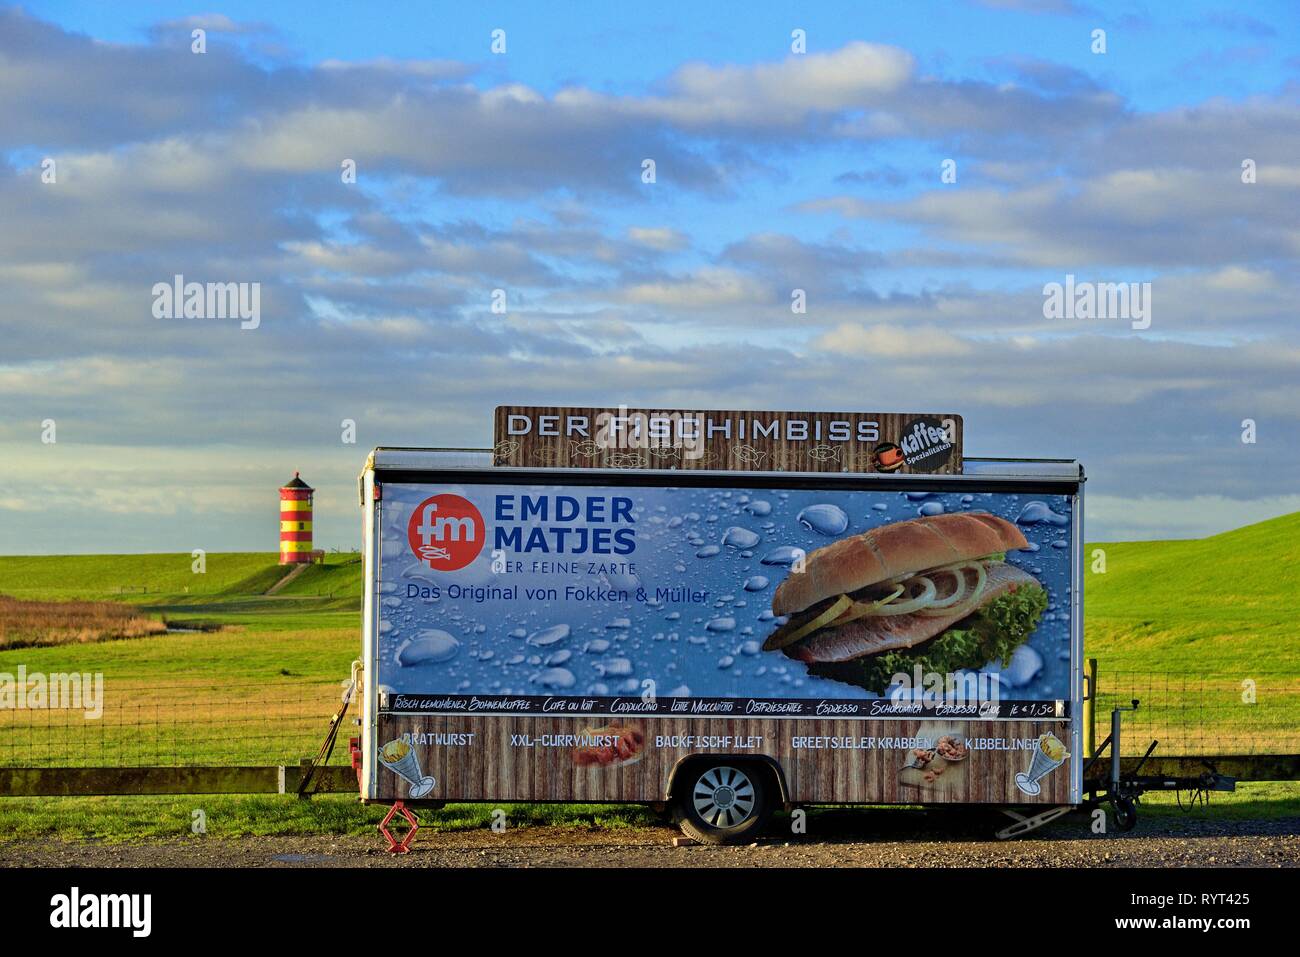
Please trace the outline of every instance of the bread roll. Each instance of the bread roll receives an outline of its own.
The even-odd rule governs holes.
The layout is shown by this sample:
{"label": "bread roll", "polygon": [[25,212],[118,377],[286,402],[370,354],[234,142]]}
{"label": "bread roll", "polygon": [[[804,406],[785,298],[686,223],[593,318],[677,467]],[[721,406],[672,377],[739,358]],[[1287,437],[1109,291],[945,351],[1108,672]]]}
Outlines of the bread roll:
{"label": "bread roll", "polygon": [[804,610],[824,599],[942,565],[1026,547],[1028,543],[1015,524],[990,514],[964,512],[912,519],[889,524],[840,540],[807,554],[803,573],[791,572],[774,593],[772,608],[774,615],[788,615]]}

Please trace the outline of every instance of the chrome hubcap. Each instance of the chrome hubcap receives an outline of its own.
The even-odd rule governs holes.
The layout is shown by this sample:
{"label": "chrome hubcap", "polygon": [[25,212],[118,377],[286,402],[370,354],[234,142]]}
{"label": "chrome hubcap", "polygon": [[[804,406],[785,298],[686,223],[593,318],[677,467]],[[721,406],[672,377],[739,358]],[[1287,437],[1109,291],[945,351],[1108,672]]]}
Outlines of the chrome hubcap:
{"label": "chrome hubcap", "polygon": [[738,826],[750,817],[756,804],[756,794],[752,783],[743,770],[727,766],[710,768],[696,782],[693,795],[693,805],[700,818],[713,827],[730,828]]}

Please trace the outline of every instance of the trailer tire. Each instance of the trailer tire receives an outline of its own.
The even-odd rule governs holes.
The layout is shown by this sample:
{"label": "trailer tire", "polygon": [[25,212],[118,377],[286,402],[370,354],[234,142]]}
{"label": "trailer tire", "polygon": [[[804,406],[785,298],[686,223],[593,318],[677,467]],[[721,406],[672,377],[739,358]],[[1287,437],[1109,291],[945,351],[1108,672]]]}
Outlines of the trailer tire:
{"label": "trailer tire", "polygon": [[1113,815],[1116,828],[1121,832],[1129,832],[1135,827],[1137,820],[1136,806],[1131,799],[1121,798],[1114,801],[1114,811]]}
{"label": "trailer tire", "polygon": [[674,819],[684,834],[700,843],[714,845],[736,844],[751,841],[764,830],[772,812],[770,797],[770,772],[757,763],[722,760],[710,763],[700,762],[684,769],[673,805]]}

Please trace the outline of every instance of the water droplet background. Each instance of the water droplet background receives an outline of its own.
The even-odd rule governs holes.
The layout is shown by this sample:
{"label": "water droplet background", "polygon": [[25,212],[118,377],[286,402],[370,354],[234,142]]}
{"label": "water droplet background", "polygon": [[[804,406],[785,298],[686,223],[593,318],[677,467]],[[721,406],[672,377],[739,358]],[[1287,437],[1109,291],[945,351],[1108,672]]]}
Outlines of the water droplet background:
{"label": "water droplet background", "polygon": [[[401,531],[397,547],[386,541],[382,550],[379,642],[380,682],[407,694],[635,694],[647,678],[669,693],[732,697],[869,698],[875,695],[854,686],[808,675],[803,664],[760,646],[779,621],[770,611],[771,597],[798,558],[843,537],[922,514],[986,511],[1017,523],[1034,550],[1010,551],[1007,560],[1033,574],[1048,591],[1051,605],[1034,635],[1006,669],[991,661],[983,670],[1002,674],[1005,695],[1026,701],[1069,698],[1070,504],[1068,497],[970,493],[831,492],[804,490],[673,488],[527,488],[388,485],[385,490],[383,528]],[[473,563],[458,572],[436,572],[420,563],[405,544],[405,528],[412,509],[431,494],[451,492],[472,500],[490,524],[495,494],[632,496],[637,548],[631,555],[506,554],[506,561],[523,564],[524,572],[492,573],[490,543]],[[564,600],[564,585],[626,590],[629,601],[584,603]],[[451,584],[488,588],[516,587],[516,600],[451,598],[445,589]],[[708,591],[702,603],[655,596],[660,587]],[[533,562],[574,563],[572,572],[535,573]],[[525,588],[558,588],[558,600],[528,600]],[[590,563],[633,563],[636,567],[588,575]],[[437,600],[408,592],[408,585],[443,589]],[[531,528],[555,524],[534,520],[523,524],[525,541]],[[609,529],[616,526],[578,521],[569,526]],[[636,589],[645,589],[648,604],[636,601]]]}

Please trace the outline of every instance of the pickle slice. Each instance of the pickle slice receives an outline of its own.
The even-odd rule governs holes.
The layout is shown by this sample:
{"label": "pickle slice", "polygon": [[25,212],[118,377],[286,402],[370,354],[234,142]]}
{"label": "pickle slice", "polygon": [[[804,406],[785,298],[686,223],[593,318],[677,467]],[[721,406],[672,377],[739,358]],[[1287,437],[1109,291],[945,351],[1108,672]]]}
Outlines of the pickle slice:
{"label": "pickle slice", "polygon": [[849,609],[854,602],[846,595],[841,595],[822,612],[798,628],[784,633],[780,628],[767,638],[763,646],[763,650],[777,650],[788,646],[819,629],[825,627]]}

